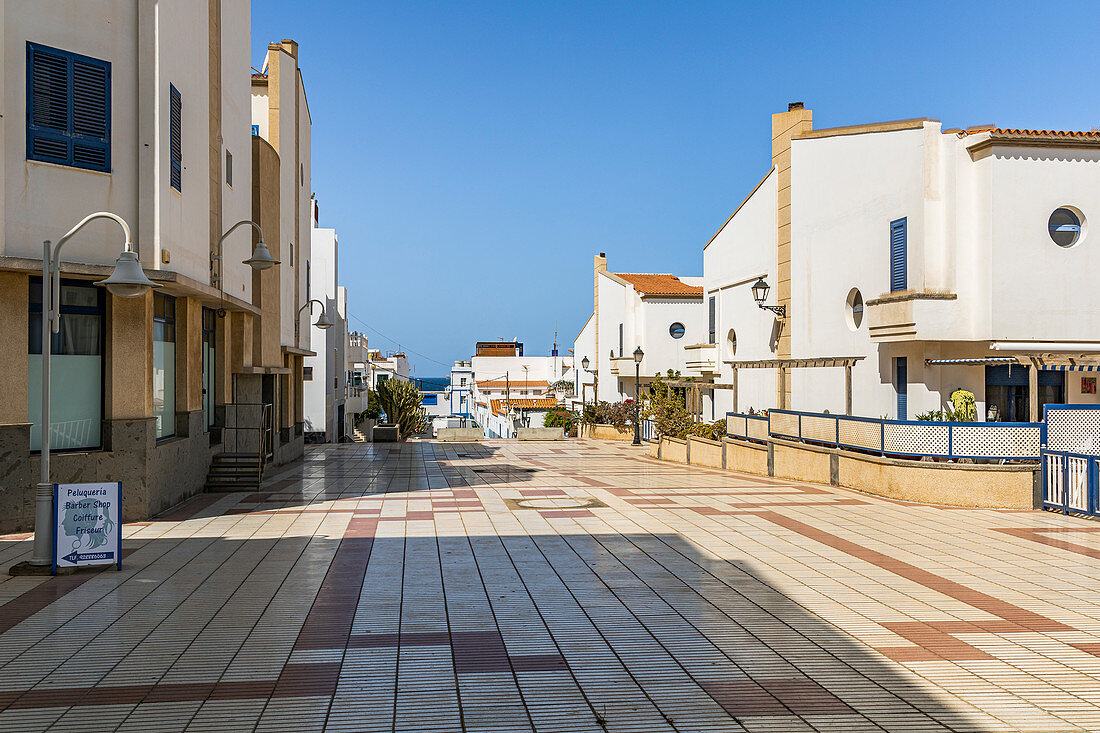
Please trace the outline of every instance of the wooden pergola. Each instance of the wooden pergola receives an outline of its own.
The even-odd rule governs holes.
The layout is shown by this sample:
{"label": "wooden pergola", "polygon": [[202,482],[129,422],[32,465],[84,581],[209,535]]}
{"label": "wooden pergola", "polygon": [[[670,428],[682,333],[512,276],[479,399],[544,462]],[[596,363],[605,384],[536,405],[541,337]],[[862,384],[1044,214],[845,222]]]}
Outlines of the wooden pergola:
{"label": "wooden pergola", "polygon": [[688,408],[693,416],[702,414],[702,404],[701,393],[705,391],[728,390],[732,392],[734,413],[738,410],[738,370],[743,369],[754,369],[769,368],[779,370],[781,382],[779,394],[786,394],[786,375],[788,370],[798,368],[815,368],[842,367],[845,371],[845,414],[852,415],[852,368],[864,356],[851,356],[847,357],[833,357],[772,359],[743,361],[725,361],[733,370],[732,381],[728,383],[719,383],[711,381],[687,380],[669,380],[664,383],[670,387],[686,387],[688,392]]}

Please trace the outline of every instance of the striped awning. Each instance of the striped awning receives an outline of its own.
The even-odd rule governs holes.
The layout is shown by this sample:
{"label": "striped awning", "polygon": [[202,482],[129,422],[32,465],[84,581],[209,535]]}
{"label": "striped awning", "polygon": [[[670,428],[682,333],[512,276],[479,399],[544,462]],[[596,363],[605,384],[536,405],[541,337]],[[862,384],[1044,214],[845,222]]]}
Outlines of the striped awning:
{"label": "striped awning", "polygon": [[1090,364],[1042,364],[1041,369],[1045,371],[1073,371],[1096,372],[1100,372],[1100,365]]}
{"label": "striped awning", "polygon": [[1018,363],[1017,359],[1013,357],[989,357],[985,358],[971,358],[949,359],[925,359],[926,365],[971,365],[975,366],[988,365],[1013,364]]}

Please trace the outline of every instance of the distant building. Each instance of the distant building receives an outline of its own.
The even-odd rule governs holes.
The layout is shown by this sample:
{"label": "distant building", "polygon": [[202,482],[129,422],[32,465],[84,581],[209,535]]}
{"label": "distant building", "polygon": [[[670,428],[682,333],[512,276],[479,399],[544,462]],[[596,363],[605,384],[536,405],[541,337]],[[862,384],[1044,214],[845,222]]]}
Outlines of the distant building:
{"label": "distant building", "polygon": [[388,379],[397,379],[403,381],[410,381],[410,366],[406,355],[402,352],[388,352],[384,354],[379,350],[368,350],[368,360],[370,368],[370,385],[372,389],[377,389],[378,384]]}
{"label": "distant building", "polygon": [[471,417],[472,411],[473,368],[471,360],[457,360],[451,370],[450,383],[447,391],[450,413],[453,416],[467,419]]}
{"label": "distant building", "polygon": [[[551,386],[563,380],[573,382],[573,357],[560,355],[555,348],[549,356],[523,356],[523,345],[518,342],[488,342],[479,342],[470,363],[471,399],[473,416],[478,425],[484,428],[488,437],[513,437],[517,421],[522,419],[521,410],[550,409],[544,405],[537,409],[533,403],[522,409],[517,400],[540,400],[552,407],[559,403],[551,391]],[[492,400],[499,400],[495,406]]]}
{"label": "distant building", "polygon": [[[704,315],[702,278],[649,273],[612,273],[607,271],[607,257],[602,253],[594,258],[594,311],[574,343],[576,393],[586,400],[616,402],[634,398],[635,370],[634,350],[640,346],[644,354],[638,370],[644,386],[657,374],[665,375],[668,370],[686,372],[696,349],[709,341]],[[582,366],[587,357],[588,370]]]}
{"label": "distant building", "polygon": [[[335,229],[319,227],[319,209],[316,201],[311,201],[311,258],[306,261],[307,284],[304,298],[306,302],[316,299],[322,303],[327,317],[333,325],[325,329],[310,325],[311,348],[317,355],[305,357],[303,381],[304,396],[305,434],[308,441],[341,442],[352,430],[345,402],[347,389],[347,292],[339,284],[338,261],[338,239]],[[313,313],[312,321],[316,322],[322,309],[314,303],[305,309]]]}

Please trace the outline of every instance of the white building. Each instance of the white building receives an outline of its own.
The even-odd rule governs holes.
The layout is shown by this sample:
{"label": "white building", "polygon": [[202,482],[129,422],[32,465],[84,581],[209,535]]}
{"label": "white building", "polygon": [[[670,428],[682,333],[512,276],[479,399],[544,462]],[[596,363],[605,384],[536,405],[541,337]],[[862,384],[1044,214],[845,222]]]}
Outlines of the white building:
{"label": "white building", "polygon": [[367,352],[370,371],[370,389],[377,389],[379,382],[389,379],[398,379],[402,381],[410,381],[410,368],[407,355],[402,352],[388,352],[384,354],[379,350],[371,349]]}
{"label": "white building", "polygon": [[703,306],[703,278],[665,274],[608,272],[606,256],[602,253],[594,258],[594,311],[575,341],[573,351],[578,367],[575,377],[577,394],[591,401],[617,402],[634,398],[636,372],[634,350],[640,346],[644,354],[637,370],[643,387],[657,374],[665,375],[670,370],[685,373],[699,348],[708,343]]}
{"label": "white building", "polygon": [[360,332],[349,332],[346,351],[347,377],[347,389],[345,401],[346,412],[350,415],[353,422],[356,415],[367,409],[367,393],[371,384],[371,369],[368,354],[368,337]]}
{"label": "white building", "polygon": [[[716,392],[717,412],[779,407],[913,419],[918,413],[941,408],[958,387],[974,392],[980,420],[994,404],[1001,420],[1039,419],[1041,403],[1097,402],[1096,378],[1080,368],[1093,366],[1100,355],[1100,295],[1091,275],[1100,265],[1100,250],[1089,237],[1089,217],[1100,212],[1100,133],[1011,130],[990,127],[944,130],[936,120],[922,119],[814,130],[811,111],[797,104],[772,119],[773,166],[704,249],[704,286],[708,300],[714,300],[716,344],[694,362],[696,374],[737,387]],[[749,289],[762,277],[773,289],[768,304],[786,308],[781,316],[758,308]],[[851,398],[846,398],[844,363],[851,365]]]}
{"label": "white building", "polygon": [[[229,424],[234,416],[260,427],[260,412],[236,409],[262,401],[270,407],[265,456],[256,450],[256,461],[282,463],[301,455],[301,364],[309,339],[295,340],[292,291],[271,284],[297,271],[295,259],[280,249],[285,230],[264,216],[280,207],[294,213],[299,190],[280,191],[277,173],[280,162],[293,158],[308,191],[308,117],[304,112],[304,86],[296,66],[297,47],[291,40],[268,48],[268,56],[286,56],[287,73],[269,89],[284,115],[265,122],[268,136],[295,129],[278,147],[253,132],[252,91],[269,80],[250,79],[250,4],[245,0],[205,3],[119,3],[102,0],[62,3],[7,0],[0,5],[0,101],[0,312],[0,337],[8,348],[0,356],[0,475],[6,477],[0,499],[0,533],[29,526],[42,429],[40,367],[42,241],[56,241],[91,212],[110,212],[127,221],[137,259],[159,289],[136,298],[118,298],[93,284],[109,275],[125,241],[119,224],[100,219],[79,230],[61,252],[61,331],[52,349],[51,447],[62,452],[51,461],[57,473],[75,481],[122,480],[124,521],[151,516],[204,488],[210,465],[224,452],[235,452]],[[266,245],[280,266],[256,272],[247,263],[258,237],[246,221],[263,221]]]}
{"label": "white building", "polygon": [[451,416],[469,419],[472,414],[472,405],[473,373],[472,360],[456,360],[451,370],[450,377],[450,382],[446,392],[450,412]]}
{"label": "white building", "polygon": [[[310,325],[310,348],[317,355],[305,357],[303,379],[305,428],[306,438],[328,442],[341,442],[350,432],[350,420],[345,403],[347,388],[347,346],[348,342],[346,289],[338,285],[338,239],[335,229],[319,227],[319,206],[313,200],[311,212],[311,257],[306,262],[307,283],[305,297],[306,302],[314,300],[320,301],[331,327],[326,328]],[[312,309],[314,323],[319,320],[322,308],[312,302],[307,310]]]}

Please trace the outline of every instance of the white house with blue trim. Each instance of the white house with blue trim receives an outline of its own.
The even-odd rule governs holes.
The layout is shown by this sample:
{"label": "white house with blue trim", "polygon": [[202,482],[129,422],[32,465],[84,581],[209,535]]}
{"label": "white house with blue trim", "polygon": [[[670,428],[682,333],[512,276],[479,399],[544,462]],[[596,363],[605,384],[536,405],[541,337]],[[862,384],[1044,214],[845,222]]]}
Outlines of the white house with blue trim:
{"label": "white house with blue trim", "polygon": [[[713,348],[690,373],[721,386],[712,393],[717,413],[774,407],[906,419],[944,406],[958,387],[975,393],[979,420],[995,412],[1000,421],[1036,420],[1044,403],[1098,402],[1095,368],[1100,361],[1100,297],[1094,275],[1100,268],[1100,242],[1090,235],[1089,218],[1100,215],[1100,132],[1063,132],[994,128],[944,129],[937,120],[919,119],[814,130],[810,111],[797,104],[772,118],[773,166],[703,249],[704,290],[714,304],[707,332]],[[770,287],[761,309],[751,290],[762,281]]]}

